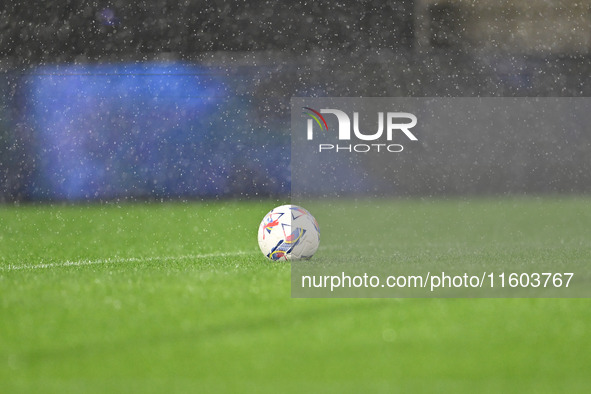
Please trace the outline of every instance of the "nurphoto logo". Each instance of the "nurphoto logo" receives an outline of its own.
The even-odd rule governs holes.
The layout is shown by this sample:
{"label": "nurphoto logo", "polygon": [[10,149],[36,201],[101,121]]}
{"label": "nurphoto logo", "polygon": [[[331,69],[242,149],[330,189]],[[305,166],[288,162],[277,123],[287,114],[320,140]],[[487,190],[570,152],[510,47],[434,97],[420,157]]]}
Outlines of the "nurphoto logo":
{"label": "nurphoto logo", "polygon": [[373,143],[339,144],[319,143],[318,148],[319,153],[325,151],[366,153],[371,151],[380,152],[402,152],[404,148],[401,144],[391,143],[396,135],[403,135],[413,142],[418,140],[410,130],[418,123],[415,115],[405,112],[377,112],[378,125],[377,131],[368,133],[360,131],[359,112],[353,112],[353,124],[351,128],[351,118],[342,110],[329,108],[317,110],[307,107],[303,107],[303,113],[308,116],[307,123],[307,140],[314,140],[314,128],[322,132],[329,132],[329,126],[323,114],[335,115],[338,124],[337,131],[338,141],[362,141],[366,142],[373,141]]}

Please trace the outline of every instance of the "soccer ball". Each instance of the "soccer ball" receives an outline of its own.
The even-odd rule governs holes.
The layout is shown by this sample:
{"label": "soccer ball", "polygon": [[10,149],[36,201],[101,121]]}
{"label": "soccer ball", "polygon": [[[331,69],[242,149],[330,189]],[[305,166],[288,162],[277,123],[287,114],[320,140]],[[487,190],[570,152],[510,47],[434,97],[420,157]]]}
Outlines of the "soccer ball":
{"label": "soccer ball", "polygon": [[320,237],[318,224],[314,217],[305,209],[295,205],[282,205],[271,210],[263,219],[259,227],[258,234],[258,240],[259,246],[263,254],[271,260],[276,261],[307,259],[311,258],[318,249]]}

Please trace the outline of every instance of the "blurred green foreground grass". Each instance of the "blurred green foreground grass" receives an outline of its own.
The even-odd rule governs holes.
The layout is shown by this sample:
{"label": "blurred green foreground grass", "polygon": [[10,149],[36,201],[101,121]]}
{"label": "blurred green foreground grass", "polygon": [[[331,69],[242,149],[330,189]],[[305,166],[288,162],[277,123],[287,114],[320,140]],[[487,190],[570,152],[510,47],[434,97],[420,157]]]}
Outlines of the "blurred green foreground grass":
{"label": "blurred green foreground grass", "polygon": [[[268,263],[258,250],[255,233],[262,216],[279,202],[217,202],[0,207],[0,392],[305,392],[406,392],[410,391],[497,392],[587,392],[591,384],[591,302],[586,299],[290,299],[290,265]],[[391,235],[393,257],[402,261],[451,260],[469,254],[472,258],[567,259],[591,260],[591,198],[553,198],[549,197],[460,200],[383,200],[369,204],[359,201],[309,203],[322,228],[322,243],[316,258],[321,259],[336,250],[362,257],[381,247],[371,241],[376,232]],[[378,215],[369,232],[359,228],[357,218],[340,215],[357,205],[356,214]]]}

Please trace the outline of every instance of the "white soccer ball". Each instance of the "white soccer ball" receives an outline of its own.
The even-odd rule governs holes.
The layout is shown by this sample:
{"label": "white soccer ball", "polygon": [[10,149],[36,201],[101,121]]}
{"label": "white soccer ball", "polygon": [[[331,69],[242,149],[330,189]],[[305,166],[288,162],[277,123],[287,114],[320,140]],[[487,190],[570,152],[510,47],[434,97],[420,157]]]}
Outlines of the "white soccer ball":
{"label": "white soccer ball", "polygon": [[274,261],[278,261],[307,259],[311,258],[318,249],[320,238],[319,227],[315,218],[304,208],[294,205],[282,205],[271,210],[263,219],[259,227],[258,234],[258,241],[260,249],[265,256]]}

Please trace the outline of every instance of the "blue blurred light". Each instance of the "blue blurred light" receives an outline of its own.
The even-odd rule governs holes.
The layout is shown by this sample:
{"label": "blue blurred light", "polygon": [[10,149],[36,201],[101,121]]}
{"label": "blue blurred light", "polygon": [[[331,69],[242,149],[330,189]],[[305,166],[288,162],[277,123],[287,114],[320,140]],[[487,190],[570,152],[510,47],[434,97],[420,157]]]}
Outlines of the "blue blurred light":
{"label": "blue blurred light", "polygon": [[267,176],[276,181],[266,182],[266,193],[285,193],[288,186],[281,179],[288,170],[288,162],[277,165],[278,154],[285,153],[286,146],[273,147],[271,154],[251,136],[253,127],[242,129],[244,122],[228,122],[227,117],[237,112],[248,112],[246,100],[236,100],[223,75],[211,69],[185,64],[144,64],[122,65],[71,65],[42,67],[29,77],[28,109],[27,120],[36,135],[36,174],[29,191],[31,199],[56,199],[81,200],[132,197],[216,197],[245,192],[256,194],[261,190],[250,190],[244,174],[256,177]]}

